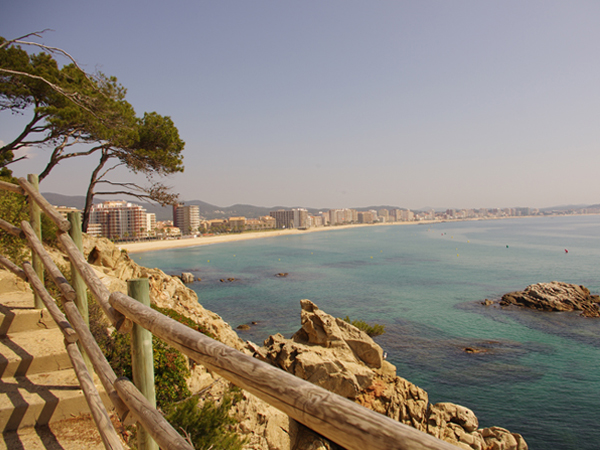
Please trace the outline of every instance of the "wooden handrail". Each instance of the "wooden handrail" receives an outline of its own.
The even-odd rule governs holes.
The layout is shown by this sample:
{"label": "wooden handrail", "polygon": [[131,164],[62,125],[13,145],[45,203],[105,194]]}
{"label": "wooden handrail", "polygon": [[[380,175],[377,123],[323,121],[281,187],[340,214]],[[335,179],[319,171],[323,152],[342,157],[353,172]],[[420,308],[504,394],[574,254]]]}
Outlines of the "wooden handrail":
{"label": "wooden handrail", "polygon": [[[30,225],[26,221],[22,221],[22,228],[33,251],[37,253],[49,274],[61,292],[63,299],[63,306],[69,321],[78,334],[80,342],[91,361],[98,376],[117,411],[121,420],[125,420],[128,413],[128,409],[122,401],[116,392],[113,385],[117,377],[99,347],[73,301],[76,297],[75,292],[53,261],[35,235]],[[131,321],[126,321],[123,316],[118,313],[117,314],[122,317],[121,323],[126,322],[131,323]]]}
{"label": "wooden handrail", "polygon": [[146,430],[163,450],[195,450],[186,440],[181,437],[166,420],[150,403],[127,378],[121,377],[115,381],[115,387],[121,398],[126,403],[135,419],[141,423]]}
{"label": "wooden handrail", "polygon": [[373,411],[277,368],[235,350],[149,308],[121,293],[115,291],[109,298],[113,307],[183,353],[242,388],[255,395],[311,429],[350,450],[425,450],[429,449],[456,450],[455,446]]}
{"label": "wooden handrail", "polygon": [[0,228],[12,235],[18,237],[24,237],[24,236],[21,229],[9,223],[2,219],[0,219]]}
{"label": "wooden handrail", "polygon": [[25,272],[33,289],[40,297],[45,306],[63,334],[65,339],[68,343],[72,343],[78,341],[78,336],[76,331],[72,327],[63,313],[61,312],[52,296],[48,293],[35,271],[29,262],[24,262],[23,265],[24,272]]}
{"label": "wooden handrail", "polygon": [[0,187],[1,189],[10,191],[19,194],[25,195],[25,190],[24,192],[23,188],[18,185],[9,182],[1,181],[0,182]]}
{"label": "wooden handrail", "polygon": [[60,233],[57,238],[62,247],[68,255],[69,259],[77,271],[81,276],[114,327],[121,332],[129,332],[133,326],[130,320],[129,320],[111,306],[108,300],[110,295],[110,292],[89,265],[71,238],[67,233]]}
{"label": "wooden handrail", "polygon": [[121,441],[113,426],[109,416],[97,390],[92,377],[88,370],[81,353],[76,343],[67,343],[66,348],[79,382],[104,445],[107,450],[124,450]]}
{"label": "wooden handrail", "polygon": [[7,269],[20,278],[25,281],[29,281],[28,280],[26,273],[20,268],[13,263],[7,258],[1,255],[0,256],[0,265],[4,266]]}
{"label": "wooden handrail", "polygon": [[20,185],[27,195],[34,200],[41,209],[56,225],[60,231],[64,232],[69,231],[71,226],[69,221],[64,218],[32,185],[24,178],[19,178],[18,181]]}
{"label": "wooden handrail", "polygon": [[48,273],[62,294],[68,301],[74,301],[77,295],[64,276],[52,260],[51,256],[47,253],[42,244],[37,237],[32,227],[27,221],[22,221],[21,227],[31,248],[38,256],[41,260]]}
{"label": "wooden handrail", "polygon": [[73,302],[63,302],[63,306],[66,314],[71,324],[78,334],[80,343],[88,356],[105,390],[116,410],[122,423],[127,421],[129,413],[129,409],[123,402],[114,388],[114,383],[117,377],[88,328],[80,314],[76,306]]}

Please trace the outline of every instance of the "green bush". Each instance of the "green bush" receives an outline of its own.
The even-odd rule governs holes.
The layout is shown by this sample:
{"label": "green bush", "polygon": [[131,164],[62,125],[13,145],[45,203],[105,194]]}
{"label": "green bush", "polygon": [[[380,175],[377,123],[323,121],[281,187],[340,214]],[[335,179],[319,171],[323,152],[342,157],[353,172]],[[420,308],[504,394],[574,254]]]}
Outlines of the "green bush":
{"label": "green bush", "polygon": [[[191,395],[186,383],[186,379],[190,374],[185,357],[178,351],[153,335],[153,352],[155,387],[157,407],[163,408],[171,403],[179,401]],[[109,339],[104,339],[100,345],[108,361],[118,377],[123,376],[133,380],[131,357],[131,343],[130,334],[122,334],[114,330]]]}
{"label": "green bush", "polygon": [[189,438],[196,450],[240,450],[245,443],[233,429],[236,420],[228,414],[231,408],[235,403],[236,397],[233,391],[226,391],[219,404],[209,400],[205,401],[203,405],[199,407],[197,398],[191,397],[180,403],[170,406],[166,412],[166,418],[173,427],[185,436]]}
{"label": "green bush", "polygon": [[[178,351],[153,336],[153,349],[157,406],[165,413],[167,419],[179,433],[190,438],[196,449],[229,449],[236,450],[241,449],[244,442],[232,428],[236,420],[228,415],[231,407],[238,399],[235,388],[227,391],[220,403],[208,401],[200,408],[196,397],[192,397],[185,380],[190,374],[186,358]],[[109,334],[105,331],[108,324],[99,306],[93,299],[90,303],[90,326],[95,337],[116,375],[132,379],[130,335],[114,331]],[[214,336],[197,323],[173,310],[152,305],[153,309],[198,331],[214,339]],[[132,428],[131,433],[130,444],[134,444],[137,432]]]}
{"label": "green bush", "polygon": [[[20,228],[23,220],[30,221],[30,209],[27,201],[27,197],[23,195],[0,189],[0,218]],[[29,253],[25,239],[13,236],[3,231],[0,235],[0,254],[7,257],[16,264],[21,265],[22,261],[29,258]],[[41,213],[42,240],[46,245],[56,246],[57,227],[46,215]],[[0,176],[0,180],[14,184],[18,184],[17,179],[11,176]]]}
{"label": "green bush", "polygon": [[385,325],[376,324],[372,325],[372,326],[361,320],[355,320],[351,321],[348,315],[343,320],[348,323],[349,323],[368,334],[371,337],[379,336],[385,333]]}
{"label": "green bush", "polygon": [[[0,217],[15,226],[21,227],[21,221],[29,219],[29,207],[26,201],[26,196],[1,189],[0,190]],[[16,264],[20,265],[27,255],[27,248],[25,245],[25,240],[19,237],[13,236],[5,232],[0,232],[0,254],[8,258]],[[0,180],[11,183],[17,184],[16,178],[10,177],[0,177]]]}

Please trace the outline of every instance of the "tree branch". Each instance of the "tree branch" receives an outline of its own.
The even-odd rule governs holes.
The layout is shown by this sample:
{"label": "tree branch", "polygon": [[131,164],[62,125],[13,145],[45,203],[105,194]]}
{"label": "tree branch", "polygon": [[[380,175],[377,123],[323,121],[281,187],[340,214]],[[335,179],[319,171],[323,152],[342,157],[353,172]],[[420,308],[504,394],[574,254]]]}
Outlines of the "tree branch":
{"label": "tree branch", "polygon": [[91,114],[95,117],[99,119],[93,111],[92,111],[80,101],[77,94],[73,94],[66,91],[59,86],[49,81],[42,77],[25,72],[12,70],[10,69],[0,68],[0,72],[1,72],[13,75],[22,76],[37,80],[42,82],[46,84],[58,93],[74,103],[76,105],[80,107]]}
{"label": "tree branch", "polygon": [[38,122],[44,119],[48,115],[41,115],[35,112],[33,117],[31,121],[26,125],[22,133],[11,142],[12,143],[7,144],[0,148],[0,155],[7,152],[15,150],[21,147],[23,145],[20,145],[25,138],[31,133],[34,132],[35,126]]}

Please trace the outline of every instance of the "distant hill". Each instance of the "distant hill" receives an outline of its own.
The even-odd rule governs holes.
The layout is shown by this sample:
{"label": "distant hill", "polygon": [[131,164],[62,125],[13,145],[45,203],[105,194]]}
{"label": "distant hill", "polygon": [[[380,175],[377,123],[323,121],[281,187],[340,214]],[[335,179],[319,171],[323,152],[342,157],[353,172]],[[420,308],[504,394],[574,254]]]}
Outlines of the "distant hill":
{"label": "distant hill", "polygon": [[50,193],[41,193],[52,205],[57,206],[63,206],[72,207],[80,209],[83,209],[85,205],[85,196],[69,196],[60,194]]}
{"label": "distant hill", "polygon": [[[201,218],[208,220],[213,219],[241,216],[248,218],[256,218],[267,215],[272,211],[280,209],[290,209],[291,207],[282,206],[266,207],[238,204],[227,207],[222,207],[214,205],[198,200],[184,201],[184,205],[198,205]],[[42,193],[47,200],[52,204],[56,206],[65,206],[83,209],[85,204],[85,196],[70,196],[52,193]],[[163,207],[155,204],[133,200],[128,200],[145,208],[147,212],[156,214],[157,220],[172,220],[172,206]],[[313,208],[305,208],[312,214],[317,214],[320,210]],[[106,198],[97,198],[94,203],[99,203]]]}

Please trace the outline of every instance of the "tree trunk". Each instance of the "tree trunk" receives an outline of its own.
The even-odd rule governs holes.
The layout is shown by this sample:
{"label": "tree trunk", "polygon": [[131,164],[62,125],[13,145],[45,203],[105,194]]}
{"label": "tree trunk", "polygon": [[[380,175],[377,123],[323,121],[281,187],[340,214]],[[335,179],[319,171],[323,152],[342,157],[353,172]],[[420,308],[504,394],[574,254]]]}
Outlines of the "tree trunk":
{"label": "tree trunk", "polygon": [[96,183],[97,185],[98,180],[97,178],[100,171],[109,159],[109,154],[107,150],[103,148],[101,157],[98,166],[94,170],[92,174],[86,195],[86,201],[84,209],[82,216],[82,228],[86,233],[89,224],[91,209],[93,204],[94,190]]}

